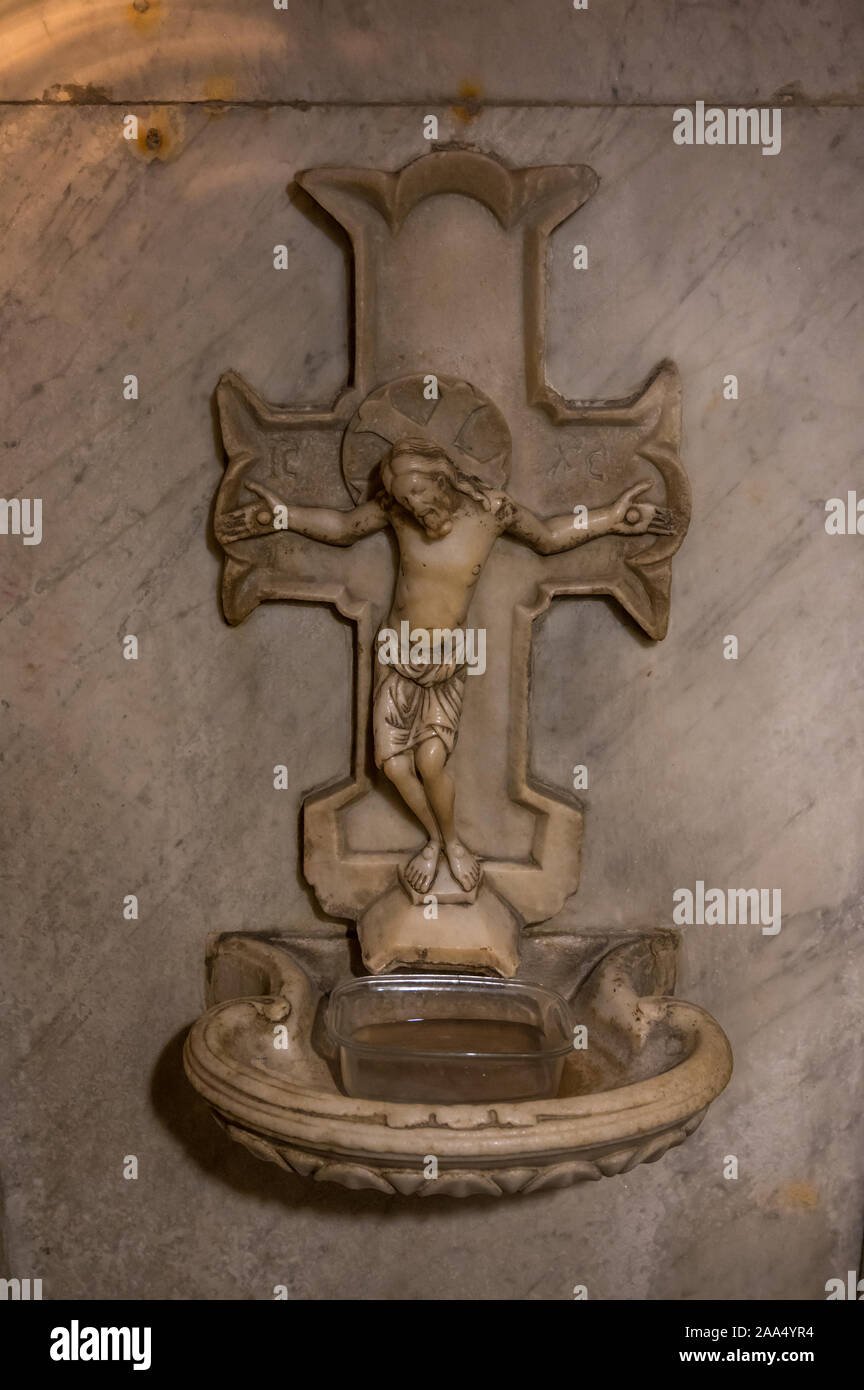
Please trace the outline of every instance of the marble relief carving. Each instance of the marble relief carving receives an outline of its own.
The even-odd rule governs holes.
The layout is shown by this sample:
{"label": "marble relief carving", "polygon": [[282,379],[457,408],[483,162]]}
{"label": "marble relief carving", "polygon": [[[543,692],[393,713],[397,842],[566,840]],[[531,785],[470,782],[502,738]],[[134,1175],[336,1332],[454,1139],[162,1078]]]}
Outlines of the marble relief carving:
{"label": "marble relief carving", "polygon": [[[577,887],[582,819],[576,803],[533,783],[526,763],[532,622],[556,594],[611,593],[650,637],[661,638],[667,625],[671,557],[683,539],[689,516],[689,489],[679,456],[680,384],[673,364],[662,363],[645,389],[631,401],[576,406],[559,398],[544,379],[545,242],[551,229],[590,196],[598,180],[587,167],[511,170],[479,153],[443,152],[424,157],[397,174],[358,170],[317,170],[298,179],[350,232],[357,269],[355,380],[328,414],[269,407],[233,372],[222,378],[217,393],[228,462],[216,509],[215,530],[226,551],[223,599],[228,621],[239,622],[264,599],[299,598],[329,602],[357,623],[354,766],[351,781],[305,803],[304,871],[326,912],[358,920],[368,966],[440,960],[417,911],[430,891],[443,909],[481,898],[469,932],[460,912],[455,964],[490,963],[506,975],[516,967],[516,924],[547,920]],[[425,832],[425,843],[407,856],[390,843],[362,853],[352,849],[344,828],[345,811],[373,790],[376,767],[388,778]],[[471,304],[460,303],[461,323],[443,361],[428,339],[446,340],[451,296],[434,287],[452,268],[440,249],[458,235],[466,198],[479,202],[491,227],[466,227],[461,260],[478,262]],[[466,678],[471,667],[459,653],[386,652],[378,633],[464,632],[469,613],[489,664],[480,683]],[[487,356],[486,339],[506,279],[518,316],[507,350],[492,364],[498,399],[447,367]],[[463,780],[476,787],[470,829],[455,829],[450,762],[465,699],[482,708],[482,730],[463,735]],[[407,274],[429,275],[433,309],[423,324],[392,331]],[[495,853],[502,795],[531,812],[532,834],[517,836],[510,853]],[[447,225],[418,226],[406,257],[399,232],[434,199],[443,204]],[[581,477],[557,469],[563,437],[585,453],[587,467]],[[287,445],[299,459],[293,492],[276,477],[272,462]],[[396,553],[364,552],[364,539],[384,530],[396,539]],[[501,536],[516,540],[523,554],[492,555]],[[482,790],[497,762],[499,789]],[[371,723],[374,762],[367,756]]]}
{"label": "marble relief carving", "polygon": [[[228,463],[215,505],[214,528],[225,553],[222,606],[230,624],[242,622],[262,602],[295,599],[330,604],[355,627],[353,758],[347,776],[307,797],[303,809],[303,870],[326,914],[356,922],[365,969],[374,973],[423,966],[515,976],[526,929],[553,917],[579,884],[583,816],[576,800],[532,777],[529,746],[532,624],[557,595],[611,595],[649,638],[662,639],[668,623],[672,558],[687,532],[691,497],[680,456],[681,388],[675,364],[663,361],[638,393],[620,401],[576,402],[561,399],[545,378],[546,239],[597,189],[597,176],[585,165],[511,169],[484,154],[446,149],[399,170],[317,169],[297,181],[346,230],[353,250],[355,303],[353,378],[328,410],[271,406],[232,371],[221,378],[216,396]],[[693,1006],[641,992],[625,968],[617,999],[610,965],[575,971],[567,992],[603,1038],[606,1063],[589,1083],[573,1076],[542,1113],[437,1113],[432,1123],[456,1134],[445,1161],[451,1193],[527,1191],[626,1170],[686,1138],[729,1076],[729,1048],[718,1026]],[[291,956],[288,944],[265,962],[271,990],[250,1003],[228,989],[194,1028],[187,1045],[187,1070],[232,1133],[255,1152],[302,1173],[392,1192],[426,1191],[416,1172],[425,1138],[405,1142],[418,1117],[387,1116],[388,1140],[368,1129],[361,1102],[341,1097],[311,1037],[326,987]],[[291,1076],[256,1066],[249,1041],[275,1010],[292,1021]],[[241,960],[258,949],[234,937],[230,950]]]}

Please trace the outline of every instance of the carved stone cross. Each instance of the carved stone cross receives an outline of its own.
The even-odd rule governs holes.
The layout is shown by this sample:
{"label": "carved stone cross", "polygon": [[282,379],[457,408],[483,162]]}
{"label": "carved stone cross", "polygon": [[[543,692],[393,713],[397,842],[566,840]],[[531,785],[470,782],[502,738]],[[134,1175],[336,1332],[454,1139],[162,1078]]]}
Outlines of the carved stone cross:
{"label": "carved stone cross", "polygon": [[[545,373],[546,250],[549,233],[595,192],[598,177],[585,165],[512,170],[482,154],[448,149],[430,154],[395,172],[333,168],[306,172],[297,182],[348,231],[354,254],[354,349],[351,382],[328,412],[270,406],[231,371],[221,378],[217,395],[227,462],[213,522],[226,554],[222,603],[229,623],[240,623],[261,601],[287,599],[327,602],[355,624],[353,765],[345,778],[304,800],[304,872],[326,912],[357,921],[366,965],[375,972],[411,963],[516,972],[520,927],[552,918],[578,886],[582,817],[575,798],[539,784],[528,767],[532,624],[556,595],[607,594],[615,598],[652,639],[665,636],[672,560],[689,521],[689,488],[679,456],[681,388],[675,364],[663,362],[636,397],[600,403],[565,402],[547,383]],[[477,680],[413,664],[375,697],[375,741],[371,737],[378,629],[429,609],[428,594],[440,596],[441,628],[455,627],[462,597],[471,628],[485,633],[486,670]],[[395,791],[420,818],[412,785],[435,789],[437,727],[457,782],[458,841],[444,829],[444,855],[409,857],[417,828]],[[459,576],[472,545],[480,547],[468,579]],[[440,789],[426,801],[441,822]]]}

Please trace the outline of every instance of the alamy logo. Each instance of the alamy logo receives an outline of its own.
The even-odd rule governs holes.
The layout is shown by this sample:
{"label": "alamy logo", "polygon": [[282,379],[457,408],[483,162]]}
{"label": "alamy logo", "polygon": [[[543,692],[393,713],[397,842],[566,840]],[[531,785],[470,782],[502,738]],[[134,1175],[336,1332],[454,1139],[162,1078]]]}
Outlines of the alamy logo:
{"label": "alamy logo", "polygon": [[0,535],[14,535],[22,537],[24,545],[39,545],[42,539],[42,500],[38,498],[10,499],[0,498]]}
{"label": "alamy logo", "polygon": [[715,107],[706,108],[704,101],[697,101],[693,112],[688,108],[678,108],[673,113],[673,141],[680,145],[761,145],[763,156],[777,155],[781,149],[781,123],[782,113],[779,108],[731,108],[727,110]]}
{"label": "alamy logo", "polygon": [[398,634],[393,628],[382,628],[378,634],[378,661],[385,665],[419,666],[442,665],[467,665],[469,675],[482,675],[486,668],[486,629],[412,629],[408,621],[402,620]]}
{"label": "alamy logo", "polygon": [[677,925],[761,925],[763,935],[776,935],[781,929],[781,889],[727,889],[711,888],[706,891],[704,881],[697,881],[694,892],[683,887],[673,891],[673,922]]}
{"label": "alamy logo", "polygon": [[72,1320],[70,1327],[56,1326],[51,1333],[50,1357],[56,1361],[132,1361],[134,1370],[149,1370],[151,1363],[151,1328],[107,1327],[80,1326],[78,1320]]}

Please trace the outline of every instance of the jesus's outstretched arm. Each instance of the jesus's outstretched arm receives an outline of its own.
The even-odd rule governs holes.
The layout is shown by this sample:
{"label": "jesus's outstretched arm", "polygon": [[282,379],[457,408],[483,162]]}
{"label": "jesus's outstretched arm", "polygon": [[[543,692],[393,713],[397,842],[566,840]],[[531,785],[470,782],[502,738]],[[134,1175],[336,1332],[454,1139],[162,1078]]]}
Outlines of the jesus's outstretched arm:
{"label": "jesus's outstretched arm", "polygon": [[519,538],[543,555],[556,554],[579,546],[594,538],[611,533],[634,537],[646,533],[669,535],[676,532],[675,516],[670,510],[635,500],[652,485],[651,480],[644,480],[629,488],[612,502],[602,507],[590,510],[583,506],[576,506],[571,514],[540,518],[522,505],[508,498],[501,509],[505,531]]}
{"label": "jesus's outstretched arm", "polygon": [[386,513],[377,501],[373,500],[349,510],[315,507],[292,506],[282,502],[273,491],[258,483],[249,480],[245,485],[262,498],[262,502],[250,504],[217,517],[215,523],[216,538],[224,544],[268,534],[290,531],[331,545],[346,546],[387,526],[388,520]]}

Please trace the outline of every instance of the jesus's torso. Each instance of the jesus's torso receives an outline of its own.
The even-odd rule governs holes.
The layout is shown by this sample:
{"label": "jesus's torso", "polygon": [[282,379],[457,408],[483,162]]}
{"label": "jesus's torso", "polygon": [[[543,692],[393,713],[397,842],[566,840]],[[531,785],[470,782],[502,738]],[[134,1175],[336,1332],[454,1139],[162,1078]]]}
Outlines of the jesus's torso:
{"label": "jesus's torso", "polygon": [[434,539],[415,521],[395,507],[390,517],[399,545],[399,565],[388,625],[395,629],[405,620],[414,628],[439,629],[463,627],[476,584],[501,528],[496,516],[471,501],[454,513],[452,529],[446,536]]}

